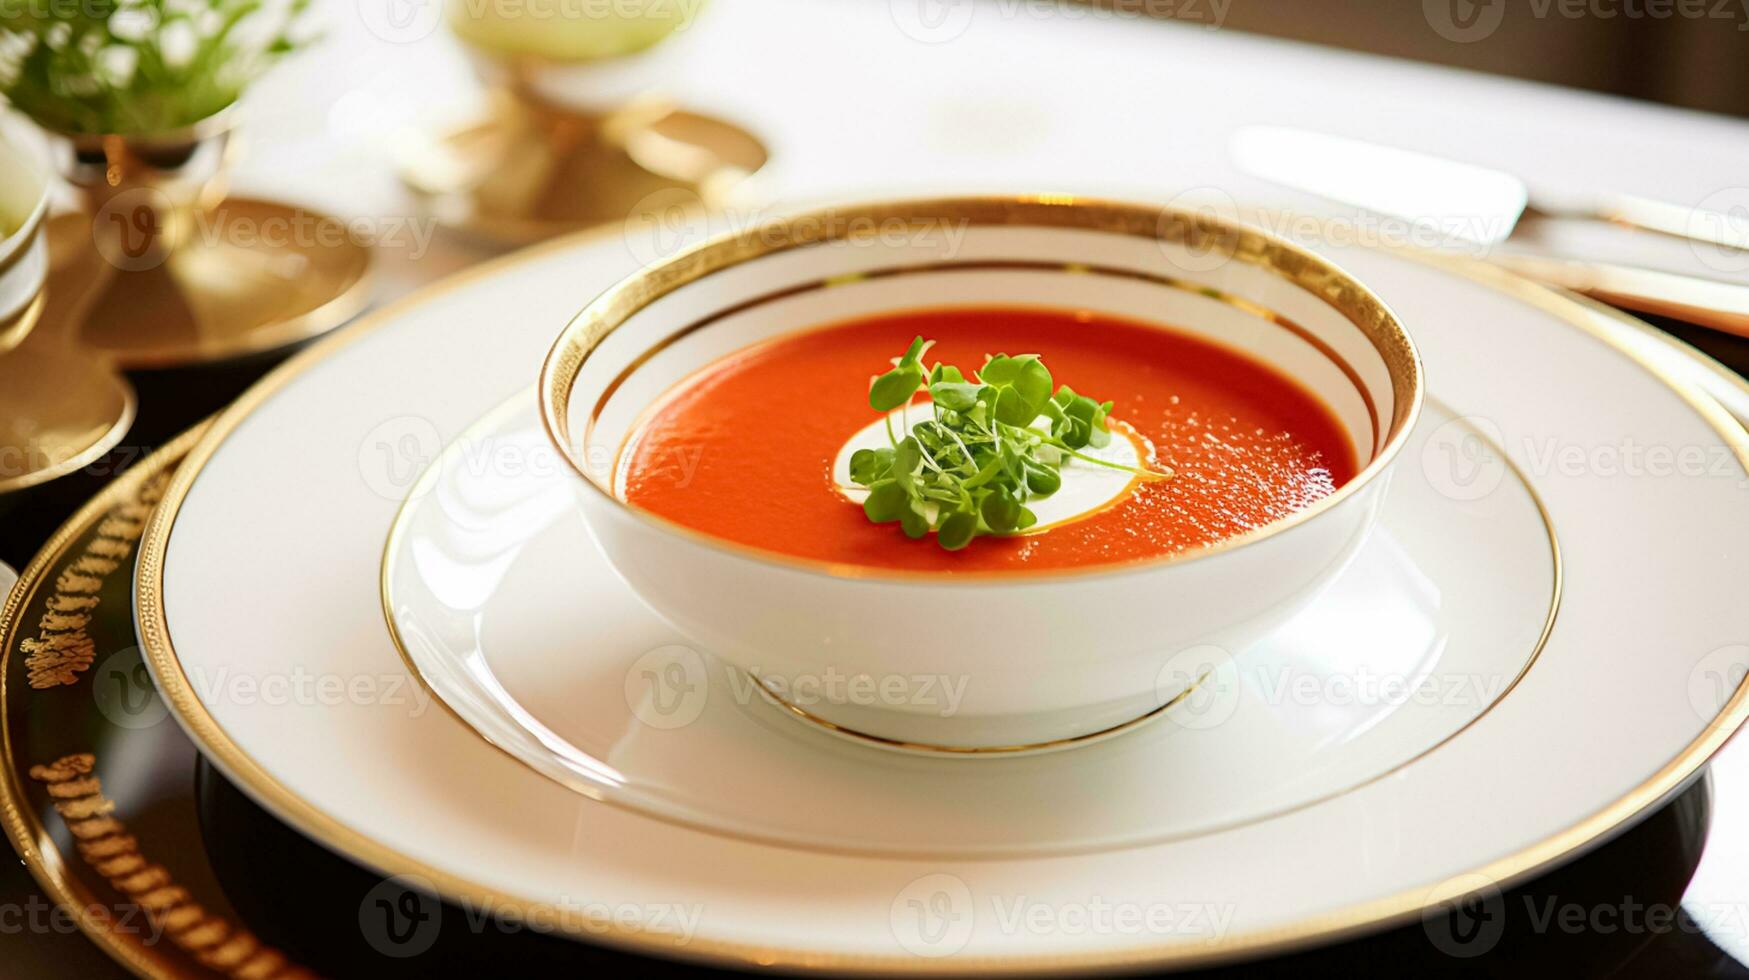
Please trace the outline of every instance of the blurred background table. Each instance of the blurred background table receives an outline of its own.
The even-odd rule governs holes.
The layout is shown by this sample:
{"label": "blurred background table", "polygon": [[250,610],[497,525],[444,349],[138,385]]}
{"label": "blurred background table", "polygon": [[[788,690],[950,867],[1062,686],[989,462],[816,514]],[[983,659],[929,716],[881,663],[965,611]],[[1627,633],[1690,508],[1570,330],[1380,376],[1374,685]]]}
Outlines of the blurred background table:
{"label": "blurred background table", "polygon": [[[1233,28],[1279,32],[1745,113],[1749,13],[1653,25],[1517,11],[1487,37],[1454,40],[1444,0],[1415,4],[1231,3],[1115,4],[1113,10],[1009,0],[712,0],[661,53],[665,87],[684,104],[739,122],[764,139],[772,159],[753,188],[770,200],[820,199],[914,191],[1078,191],[1161,200],[1208,188],[1249,204],[1336,214],[1327,204],[1237,173],[1227,157],[1228,137],[1241,123],[1283,123],[1376,140],[1511,170],[1534,184],[1636,193],[1688,205],[1741,197],[1749,183],[1749,121],[1477,73],[1262,37]],[[437,0],[316,0],[325,41],[264,79],[246,97],[246,144],[233,187],[347,217],[378,249],[377,302],[393,298],[488,257],[486,247],[436,228],[399,180],[396,167],[437,131],[482,109],[482,90],[460,44],[443,28]],[[1696,968],[1719,976],[1740,972],[1749,950],[1749,745],[1739,738],[1712,765],[1711,833],[1683,902],[1713,926]],[[0,958],[7,976],[107,976],[120,972],[74,931],[12,928],[0,921]],[[128,451],[136,456],[217,407],[266,367],[255,363],[158,406],[150,392]],[[19,566],[102,478],[99,473],[0,529],[0,558]],[[1749,366],[1749,342],[1672,327],[1741,371]],[[28,910],[35,891],[22,869],[7,865],[0,901]],[[1585,873],[1603,879],[1661,851],[1619,849]],[[1696,789],[1664,821],[1685,827],[1706,816],[1705,793]],[[1152,7],[1172,11],[1177,22],[1141,16]],[[1616,229],[1555,230],[1585,239]],[[1690,962],[1686,946],[1662,962]]]}

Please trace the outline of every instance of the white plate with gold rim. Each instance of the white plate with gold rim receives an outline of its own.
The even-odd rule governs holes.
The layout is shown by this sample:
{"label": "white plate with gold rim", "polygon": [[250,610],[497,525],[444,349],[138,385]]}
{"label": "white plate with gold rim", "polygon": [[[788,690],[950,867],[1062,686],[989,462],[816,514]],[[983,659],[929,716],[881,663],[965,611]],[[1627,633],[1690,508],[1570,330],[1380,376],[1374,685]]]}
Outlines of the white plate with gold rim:
{"label": "white plate with gold rim", "polygon": [[[619,241],[572,241],[527,254],[388,311],[282,369],[219,421],[176,478],[142,545],[139,590],[143,647],[174,713],[218,766],[277,815],[341,853],[388,873],[414,875],[459,901],[547,913],[543,921],[586,937],[659,954],[800,969],[874,971],[1048,970],[1194,962],[1283,948],[1411,916],[1455,891],[1524,875],[1597,841],[1685,784],[1743,717],[1749,622],[1734,594],[1749,563],[1741,428],[1687,377],[1655,377],[1650,343],[1622,320],[1498,277],[1489,285],[1390,254],[1327,249],[1395,306],[1425,350],[1433,397],[1468,419],[1427,433],[1437,450],[1406,458],[1398,477],[1445,488],[1452,511],[1516,486],[1500,455],[1463,436],[1479,428],[1535,486],[1562,546],[1562,597],[1554,628],[1533,665],[1499,702],[1420,758],[1326,798],[1228,826],[1217,820],[1164,840],[1092,838],[1048,857],[1021,846],[1001,855],[849,853],[702,830],[582,796],[499,751],[407,687],[407,671],[383,625],[377,587],[384,539],[417,468],[527,383],[550,338],[583,300],[636,265]],[[864,761],[869,773],[914,760],[823,740],[796,725],[770,733],[790,750]],[[1547,591],[1544,567],[1474,569],[1503,590]],[[1145,743],[1146,727],[1107,743],[1016,763],[1048,762]],[[1697,362],[1668,360],[1659,372],[1706,372]],[[626,711],[624,685],[594,696]],[[894,834],[881,842],[903,852],[920,837]],[[1076,788],[1038,786],[1040,797]]]}
{"label": "white plate with gold rim", "polygon": [[[1241,652],[1200,644],[1173,658],[1195,689],[1176,699],[1179,683],[1160,693],[1160,713],[1103,737],[1059,743],[1031,755],[912,749],[901,756],[880,740],[797,720],[828,698],[875,706],[902,701],[931,707],[946,718],[959,710],[968,678],[945,672],[872,676],[858,688],[846,673],[791,676],[746,673],[688,644],[629,592],[579,521],[563,461],[540,428],[532,392],[522,392],[461,435],[413,487],[384,553],[383,602],[398,647],[439,700],[488,740],[534,769],[593,799],[728,835],[845,852],[953,856],[1043,855],[1187,838],[1306,806],[1384,777],[1482,717],[1530,667],[1559,610],[1559,557],[1555,533],[1531,488],[1515,470],[1483,497],[1462,501],[1415,472],[1395,480],[1378,527],[1331,586],[1269,639]],[[1485,436],[1435,401],[1408,447],[1412,457],[1446,451],[1428,440],[1492,447]],[[1514,588],[1500,588],[1500,568],[1515,569]]]}

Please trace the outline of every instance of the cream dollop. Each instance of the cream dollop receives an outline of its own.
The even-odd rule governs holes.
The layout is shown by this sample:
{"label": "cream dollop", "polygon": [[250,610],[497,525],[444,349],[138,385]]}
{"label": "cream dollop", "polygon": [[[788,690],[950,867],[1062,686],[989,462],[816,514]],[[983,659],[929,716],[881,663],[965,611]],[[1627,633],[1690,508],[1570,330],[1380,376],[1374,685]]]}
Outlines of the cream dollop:
{"label": "cream dollop", "polygon": [[[1131,490],[1138,477],[1132,473],[1067,457],[1060,468],[1061,486],[1052,496],[1029,499],[1027,504],[1039,521],[1028,533],[1034,533],[1097,513]],[[850,500],[859,504],[867,497],[867,489],[854,484],[850,477],[850,456],[862,449],[877,449],[891,445],[885,423],[879,419],[851,436],[840,449],[833,463],[833,478],[839,490]],[[1147,453],[1127,426],[1112,424],[1112,438],[1105,447],[1089,447],[1080,451],[1090,456],[1127,467],[1142,467]],[[915,404],[891,412],[893,430],[902,438],[911,425],[928,417],[928,404]],[[1049,420],[1042,416],[1032,424],[1042,432],[1048,432]]]}

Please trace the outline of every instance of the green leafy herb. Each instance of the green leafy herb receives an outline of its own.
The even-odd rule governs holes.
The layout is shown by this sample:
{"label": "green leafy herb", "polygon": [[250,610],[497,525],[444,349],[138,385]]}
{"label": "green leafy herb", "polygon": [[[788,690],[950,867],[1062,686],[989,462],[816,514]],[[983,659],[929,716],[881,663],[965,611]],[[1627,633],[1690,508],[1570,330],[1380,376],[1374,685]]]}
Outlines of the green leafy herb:
{"label": "green leafy herb", "polygon": [[[1156,478],[1167,475],[1125,466],[1079,452],[1109,444],[1108,418],[1113,402],[1097,402],[1064,386],[1053,390],[1054,379],[1037,354],[995,355],[970,380],[958,367],[938,363],[925,373],[921,360],[931,344],[918,336],[890,370],[872,380],[868,400],[873,409],[891,414],[926,388],[932,400],[931,417],[914,425],[908,435],[896,434],[888,417],[889,447],[856,451],[850,461],[851,480],[869,490],[863,510],[873,523],[899,523],[905,535],[918,540],[934,529],[939,546],[949,550],[963,549],[978,535],[1020,533],[1038,523],[1027,502],[1056,492],[1061,486],[1061,464],[1071,458]],[[1048,431],[1033,425],[1041,418],[1048,421]]]}
{"label": "green leafy herb", "polygon": [[281,58],[309,42],[297,29],[310,0],[46,0],[16,4],[0,11],[0,96],[47,128],[67,133],[136,135],[168,132],[192,125],[232,105],[247,86]]}

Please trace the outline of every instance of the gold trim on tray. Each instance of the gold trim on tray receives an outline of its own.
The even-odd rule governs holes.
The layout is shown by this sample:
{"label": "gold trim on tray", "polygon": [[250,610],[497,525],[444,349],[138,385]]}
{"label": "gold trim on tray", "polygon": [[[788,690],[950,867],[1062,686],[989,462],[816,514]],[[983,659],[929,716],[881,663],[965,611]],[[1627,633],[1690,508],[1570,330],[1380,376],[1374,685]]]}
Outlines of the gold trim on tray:
{"label": "gold trim on tray", "polygon": [[[103,584],[129,572],[134,543],[167,481],[168,471],[198,440],[205,426],[194,427],[114,481],[61,526],[22,573],[0,610],[0,754],[7,770],[0,777],[0,821],[26,867],[50,899],[69,910],[79,928],[108,955],[140,976],[170,980],[191,975],[173,964],[162,950],[174,947],[219,973],[280,978],[307,976],[278,953],[196,903],[164,865],[150,863],[100,787],[93,754],[77,753],[27,767],[29,777],[43,787],[72,837],[80,858],[116,892],[106,899],[80,879],[28,800],[22,780],[27,768],[15,756],[11,728],[11,657],[20,652],[32,660],[44,651],[55,651],[53,664],[26,663],[28,687],[41,691],[79,682],[90,661],[91,645],[84,631],[101,598]],[[143,941],[152,933],[139,922],[125,920],[136,909],[160,925],[170,944],[158,949]],[[46,589],[51,591],[33,638],[23,635],[31,626],[21,619]],[[75,555],[69,549],[88,536],[87,546]]]}
{"label": "gold trim on tray", "polygon": [[[1239,548],[1305,523],[1352,497],[1389,468],[1414,426],[1424,393],[1424,373],[1413,341],[1385,302],[1329,260],[1259,229],[1194,212],[1082,197],[1026,196],[923,199],[807,211],[720,237],[634,274],[597,297],[565,327],[543,364],[537,390],[541,420],[549,438],[585,485],[633,518],[705,547],[769,565],[841,577],[901,581],[941,581],[942,573],[863,567],[797,557],[722,539],[628,504],[590,473],[571,438],[569,411],[573,388],[585,362],[604,340],[639,311],[676,290],[741,263],[783,252],[855,239],[867,230],[891,227],[893,222],[959,222],[963,225],[1097,231],[1183,245],[1199,254],[1214,254],[1273,273],[1333,307],[1366,336],[1387,368],[1393,391],[1392,417],[1382,443],[1354,476],[1328,496],[1265,526],[1183,551],[1122,563],[1027,572],[1028,582],[1120,575],[1143,566],[1184,563]],[[1270,310],[1195,285],[1189,287],[1289,329],[1294,327]],[[952,572],[956,583],[1012,580],[1012,572]],[[712,323],[714,315],[680,330],[641,353],[628,370],[683,333]],[[902,267],[861,273],[858,278],[908,271]]]}
{"label": "gold trim on tray", "polygon": [[[0,457],[22,457],[29,467],[10,475],[0,472],[0,495],[18,492],[67,476],[99,460],[126,437],[136,419],[139,403],[133,386],[122,376],[111,371],[93,352],[31,343],[0,355],[0,416],[36,417],[41,428],[35,445],[1,447],[15,452],[0,452]],[[44,419],[44,400],[87,414],[82,417]]]}
{"label": "gold trim on tray", "polygon": [[29,776],[43,786],[71,834],[82,860],[154,923],[161,924],[170,941],[210,971],[242,980],[287,980],[312,976],[275,948],[265,945],[253,934],[196,903],[165,866],[150,861],[141,850],[139,840],[113,815],[116,805],[105,796],[96,770],[96,756],[78,752],[29,769]]}
{"label": "gold trim on tray", "polygon": [[[97,651],[87,630],[105,581],[129,562],[149,516],[161,497],[169,478],[168,470],[153,472],[132,492],[115,502],[96,527],[96,532],[77,559],[64,566],[54,581],[54,593],[40,618],[36,634],[19,642],[18,649],[25,654],[29,686],[36,689],[73,685],[91,665]],[[4,681],[0,679],[0,695],[4,690]]]}
{"label": "gold trim on tray", "polygon": [[[530,904],[487,886],[444,871],[362,835],[296,795],[239,747],[202,704],[175,653],[164,606],[164,561],[177,514],[203,468],[224,441],[257,407],[326,357],[404,315],[455,290],[510,268],[595,241],[617,232],[599,229],[555,240],[476,267],[398,301],[327,338],[269,374],[219,417],[180,467],[142,540],[135,594],[142,648],[165,698],[206,757],[230,779],[290,826],[344,855],[387,874],[422,874],[442,894],[480,906],[526,910]],[[1218,946],[1157,946],[1101,955],[1054,954],[1032,957],[975,957],[946,961],[897,956],[831,955],[747,943],[696,940],[681,950],[666,937],[597,920],[575,927],[580,938],[659,955],[678,955],[732,965],[808,971],[846,970],[917,974],[1027,972],[1179,966],[1265,955],[1400,923],[1419,914],[1431,903],[1427,887],[1419,887],[1282,926],[1227,938]],[[1553,835],[1473,871],[1505,887],[1598,840],[1628,820],[1683,788],[1749,715],[1749,685],[1741,684],[1714,719],[1666,765],[1610,804]],[[1637,353],[1623,335],[1646,332],[1683,351],[1690,348],[1623,314],[1597,308],[1480,263],[1393,249],[1393,254],[1422,259],[1539,307],[1613,347],[1669,385],[1737,451],[1737,460],[1749,460],[1749,432],[1694,383],[1673,378]]]}

